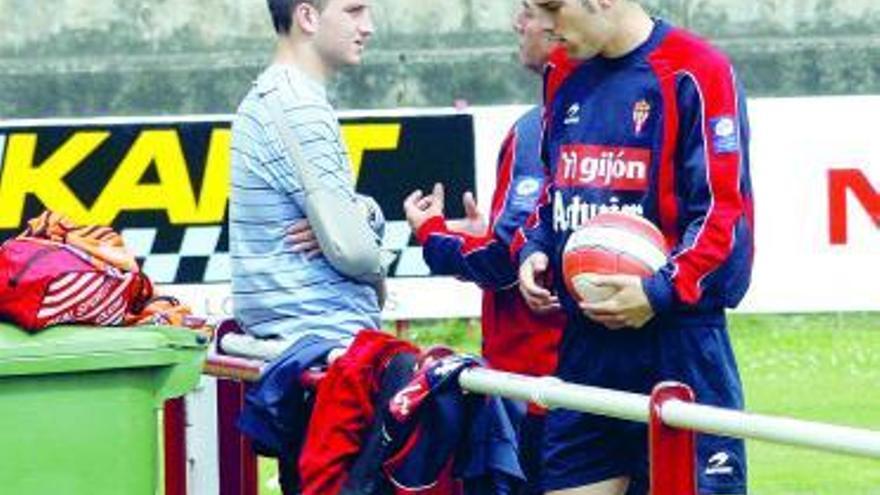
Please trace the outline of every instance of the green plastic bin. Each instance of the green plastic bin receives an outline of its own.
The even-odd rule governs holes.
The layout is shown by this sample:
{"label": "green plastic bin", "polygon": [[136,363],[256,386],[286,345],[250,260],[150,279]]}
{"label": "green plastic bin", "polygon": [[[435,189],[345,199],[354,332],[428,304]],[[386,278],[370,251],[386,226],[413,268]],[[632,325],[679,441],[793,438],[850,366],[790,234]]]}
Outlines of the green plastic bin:
{"label": "green plastic bin", "polygon": [[11,325],[0,323],[0,493],[19,494],[104,495],[135,494],[156,495],[158,485],[158,411],[166,399],[182,395],[194,388],[198,382],[206,348],[204,337],[190,330],[170,327],[105,328],[85,327],[56,327],[35,335],[28,334]]}

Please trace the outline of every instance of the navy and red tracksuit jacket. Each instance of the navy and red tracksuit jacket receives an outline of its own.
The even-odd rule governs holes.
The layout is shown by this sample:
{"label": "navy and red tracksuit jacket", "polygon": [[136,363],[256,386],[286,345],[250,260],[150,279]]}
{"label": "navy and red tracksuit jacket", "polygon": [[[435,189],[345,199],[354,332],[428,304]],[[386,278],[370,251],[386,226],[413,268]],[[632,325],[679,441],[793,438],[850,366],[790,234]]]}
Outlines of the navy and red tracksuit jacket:
{"label": "navy and red tracksuit jacket", "polygon": [[[358,472],[358,462],[363,455],[377,455],[376,476],[382,469],[393,483],[394,493],[433,495],[455,495],[460,493],[507,493],[507,489],[521,485],[524,477],[517,458],[516,427],[522,415],[521,406],[498,398],[464,393],[458,384],[458,376],[464,369],[481,364],[476,359],[465,356],[438,358],[413,376],[413,370],[399,376],[405,380],[388,405],[376,402],[376,397],[384,393],[389,364],[402,355],[419,356],[419,349],[380,331],[362,330],[344,355],[331,366],[318,386],[313,410],[305,399],[306,392],[299,382],[301,373],[314,365],[323,364],[329,351],[338,346],[337,342],[316,336],[301,338],[271,364],[248,393],[238,424],[242,432],[252,440],[260,453],[293,461],[280,463],[284,491],[306,495],[330,495],[340,493],[364,493],[375,488],[371,483],[373,472]],[[369,445],[375,420],[380,422],[381,446]],[[464,492],[452,475],[462,480]],[[387,415],[376,407],[392,411]]]}
{"label": "navy and red tracksuit jacket", "polygon": [[704,312],[715,313],[739,303],[749,286],[753,251],[753,210],[748,158],[749,131],[743,92],[728,58],[699,37],[658,20],[649,39],[634,51],[617,59],[598,57],[567,68],[567,73],[544,83],[547,95],[542,150],[547,181],[536,211],[515,237],[511,250],[522,261],[538,250],[550,256],[559,293],[569,315],[581,316],[577,305],[561,283],[561,253],[572,230],[602,211],[622,211],[641,215],[659,227],[673,251],[668,264],[642,283],[655,314],[681,319]]}
{"label": "navy and red tracksuit jacket", "polygon": [[564,320],[563,314],[543,316],[534,314],[525,303],[517,288],[518,268],[510,258],[510,244],[516,230],[521,227],[534,209],[544,185],[544,172],[540,157],[541,109],[536,107],[525,114],[512,126],[499,151],[496,186],[492,199],[487,235],[479,236],[451,231],[440,216],[429,219],[415,234],[423,249],[424,259],[434,274],[451,275],[476,283],[483,289],[482,316],[483,356],[493,368],[530,375],[547,375],[555,372],[557,347]]}

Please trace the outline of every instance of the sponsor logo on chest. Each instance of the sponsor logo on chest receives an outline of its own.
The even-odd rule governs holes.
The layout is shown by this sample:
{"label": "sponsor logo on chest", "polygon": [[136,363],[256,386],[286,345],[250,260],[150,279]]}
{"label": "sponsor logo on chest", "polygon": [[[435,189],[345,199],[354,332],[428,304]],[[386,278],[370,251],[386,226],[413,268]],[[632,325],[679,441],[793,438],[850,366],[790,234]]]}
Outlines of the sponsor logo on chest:
{"label": "sponsor logo on chest", "polygon": [[557,187],[591,187],[605,189],[629,191],[645,191],[648,186],[648,175],[651,159],[651,150],[643,148],[570,144],[561,146],[560,153],[554,182]]}
{"label": "sponsor logo on chest", "polygon": [[644,208],[640,203],[623,201],[619,198],[613,196],[600,202],[594,202],[584,198],[578,194],[574,194],[566,198],[561,192],[555,191],[553,199],[553,227],[556,232],[574,231],[599,214],[611,212],[621,212],[632,215],[644,216]]}

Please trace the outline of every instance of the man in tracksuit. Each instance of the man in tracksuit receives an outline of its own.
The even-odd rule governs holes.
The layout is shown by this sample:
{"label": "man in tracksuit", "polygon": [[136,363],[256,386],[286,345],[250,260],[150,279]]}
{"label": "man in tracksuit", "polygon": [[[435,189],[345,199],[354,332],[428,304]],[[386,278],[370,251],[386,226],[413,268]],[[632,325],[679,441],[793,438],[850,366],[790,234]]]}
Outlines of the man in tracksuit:
{"label": "man in tracksuit", "polygon": [[[647,394],[657,382],[676,379],[693,387],[698,402],[729,408],[743,408],[742,387],[726,329],[725,308],[737,305],[749,285],[753,251],[752,193],[748,165],[749,134],[744,95],[726,56],[698,37],[647,15],[640,5],[630,0],[531,0],[545,28],[576,59],[584,59],[552,90],[547,102],[543,148],[548,182],[536,211],[513,243],[520,260],[520,289],[531,305],[552,302],[552,290],[541,282],[549,271],[569,319],[559,349],[558,377],[566,381]],[[552,494],[622,494],[629,486],[640,487],[646,475],[646,428],[642,424],[556,409],[547,416],[544,461],[545,490]],[[609,275],[595,281],[616,291],[608,300],[577,303],[561,282],[561,252],[571,232],[602,211],[621,211],[644,217],[660,228],[672,252],[667,264],[649,278]],[[697,444],[699,493],[738,494],[747,492],[743,441],[699,434]]]}
{"label": "man in tracksuit", "polygon": [[[534,209],[544,183],[543,166],[540,159],[541,107],[534,107],[517,120],[508,133],[499,152],[495,191],[492,197],[488,228],[482,224],[472,196],[467,192],[464,201],[468,217],[462,221],[446,221],[443,215],[443,199],[442,186],[425,196],[416,191],[403,203],[407,217],[423,247],[424,258],[434,274],[452,275],[476,283],[483,289],[482,320],[482,355],[493,368],[535,376],[551,375],[555,370],[557,347],[564,319],[557,302],[553,301],[534,312],[525,303],[517,288],[517,267],[510,258],[510,243],[516,230],[522,225]],[[553,46],[538,23],[532,8],[524,2],[515,17],[513,27],[519,38],[519,58],[524,67],[538,74],[553,69],[547,65]],[[543,410],[533,406],[522,428],[520,439],[521,461],[530,485],[526,493],[533,494],[543,493],[539,482],[540,455],[544,416]],[[553,58],[566,59],[564,51],[557,50]],[[564,60],[552,60],[553,64],[564,64]]]}

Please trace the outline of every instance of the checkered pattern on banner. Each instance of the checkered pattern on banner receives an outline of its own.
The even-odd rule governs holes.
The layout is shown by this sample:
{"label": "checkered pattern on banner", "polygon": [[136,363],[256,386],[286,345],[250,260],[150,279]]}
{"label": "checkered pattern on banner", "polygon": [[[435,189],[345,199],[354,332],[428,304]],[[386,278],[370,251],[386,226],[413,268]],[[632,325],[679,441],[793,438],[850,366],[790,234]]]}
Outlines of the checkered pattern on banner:
{"label": "checkered pattern on banner", "polygon": [[[172,227],[142,227],[122,228],[121,233],[127,247],[133,251],[143,270],[154,283],[165,284],[227,283],[230,278],[230,259],[228,251],[228,228],[225,224],[204,226]],[[416,245],[410,228],[404,220],[387,223],[383,244],[389,255],[390,275],[397,277],[428,276],[429,270],[422,260],[421,248]]]}

